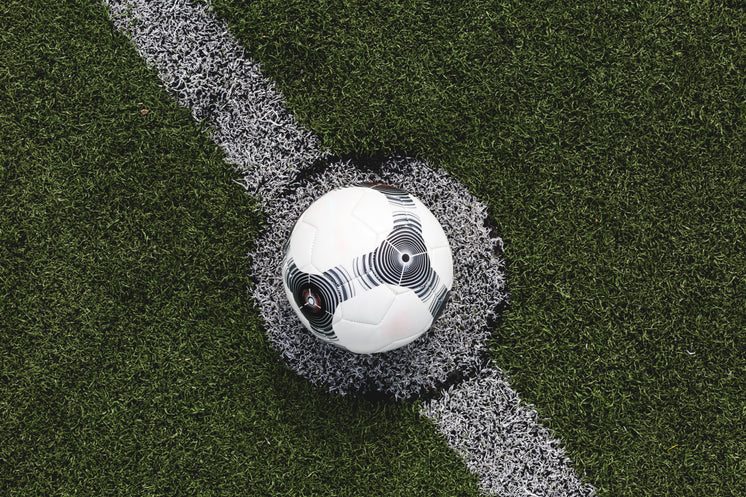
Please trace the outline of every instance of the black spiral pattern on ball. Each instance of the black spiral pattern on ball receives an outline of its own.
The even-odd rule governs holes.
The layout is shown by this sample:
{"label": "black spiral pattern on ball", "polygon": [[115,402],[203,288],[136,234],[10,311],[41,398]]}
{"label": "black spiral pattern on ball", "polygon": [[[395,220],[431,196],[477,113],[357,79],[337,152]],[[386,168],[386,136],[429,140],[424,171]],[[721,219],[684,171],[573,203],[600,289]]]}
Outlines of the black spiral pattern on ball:
{"label": "black spiral pattern on ball", "polygon": [[374,263],[374,270],[379,275],[383,282],[408,288],[415,289],[426,284],[430,270],[430,260],[426,252],[424,241],[420,233],[413,226],[396,226],[382,244],[375,252]]}
{"label": "black spiral pattern on ball", "polygon": [[336,336],[332,328],[332,322],[335,309],[343,299],[340,298],[338,285],[330,278],[326,274],[322,275],[309,274],[299,270],[292,259],[286,261],[287,267],[285,274],[285,283],[292,293],[294,301],[297,307],[308,321],[313,329],[328,340],[336,340]]}
{"label": "black spiral pattern on ball", "polygon": [[368,188],[377,191],[386,196],[390,204],[395,207],[407,209],[413,209],[415,206],[414,202],[408,193],[393,186],[382,183],[374,183],[362,182],[354,184],[354,186]]}

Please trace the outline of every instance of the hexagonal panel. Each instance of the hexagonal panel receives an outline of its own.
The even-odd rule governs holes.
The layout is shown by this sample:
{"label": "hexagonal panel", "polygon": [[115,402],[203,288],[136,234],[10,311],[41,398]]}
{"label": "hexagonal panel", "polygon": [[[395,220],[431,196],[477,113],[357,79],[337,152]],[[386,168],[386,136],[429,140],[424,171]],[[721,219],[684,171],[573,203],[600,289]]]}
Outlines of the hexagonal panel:
{"label": "hexagonal panel", "polygon": [[332,191],[323,196],[308,208],[301,218],[304,222],[315,226],[317,230],[312,249],[311,261],[318,270],[323,271],[339,265],[348,263],[355,257],[372,251],[380,243],[380,239],[386,235],[376,231],[380,227],[385,227],[386,222],[380,220],[390,218],[385,197],[368,189],[352,187]]}
{"label": "hexagonal panel", "polygon": [[372,353],[396,348],[396,343],[402,345],[414,340],[428,329],[432,323],[432,317],[427,306],[411,290],[401,293],[396,292],[388,285],[381,285],[363,293],[339,305],[336,312],[333,327],[335,333],[348,350],[358,353]]}

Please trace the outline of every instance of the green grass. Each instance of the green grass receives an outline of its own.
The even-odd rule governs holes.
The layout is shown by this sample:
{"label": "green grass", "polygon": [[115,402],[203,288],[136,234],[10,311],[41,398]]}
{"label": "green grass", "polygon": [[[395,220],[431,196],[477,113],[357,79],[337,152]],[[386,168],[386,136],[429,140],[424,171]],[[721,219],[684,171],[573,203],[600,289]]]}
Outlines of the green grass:
{"label": "green grass", "polygon": [[286,369],[267,345],[249,295],[248,252],[262,222],[254,201],[232,182],[233,173],[187,112],[166,95],[127,41],[112,29],[102,6],[95,2],[18,2],[0,6],[0,86],[0,379],[0,495],[368,495],[371,488],[383,495],[434,495],[444,492],[476,496],[476,481],[412,407],[324,395]]}
{"label": "green grass", "polygon": [[515,387],[565,440],[577,468],[606,495],[746,495],[746,311],[746,256],[746,31],[746,15],[741,3],[667,1],[648,5],[629,2],[406,2],[314,2],[215,0],[218,10],[280,88],[294,113],[336,153],[366,156],[396,152],[425,157],[452,173],[490,206],[492,217],[505,241],[513,303],[494,332],[493,362],[510,373]]}
{"label": "green grass", "polygon": [[[336,153],[369,156],[396,152],[422,156],[449,170],[489,205],[492,219],[505,240],[512,304],[495,330],[491,357],[566,443],[576,468],[606,496],[732,496],[746,494],[746,281],[746,32],[746,15],[740,2],[485,2],[319,2],[215,0],[216,7],[282,91],[294,113]],[[231,182],[233,174],[190,116],[170,99],[95,1],[12,1],[0,5],[0,435],[0,495],[210,495],[476,495],[476,481],[412,407],[325,395],[288,371],[268,347],[249,296],[248,252],[262,222],[254,201]]]}

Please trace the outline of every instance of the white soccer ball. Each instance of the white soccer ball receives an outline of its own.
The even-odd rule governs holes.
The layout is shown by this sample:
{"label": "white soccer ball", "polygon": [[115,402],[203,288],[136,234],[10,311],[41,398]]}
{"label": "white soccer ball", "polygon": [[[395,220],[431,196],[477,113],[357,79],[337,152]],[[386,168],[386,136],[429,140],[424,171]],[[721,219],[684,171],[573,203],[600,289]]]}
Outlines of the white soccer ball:
{"label": "white soccer ball", "polygon": [[283,284],[290,304],[303,325],[318,338],[352,352],[367,354],[392,350],[410,343],[427,331],[446,304],[453,282],[453,266],[451,249],[441,225],[424,204],[412,195],[388,185],[362,183],[329,192],[312,204],[299,218],[286,245],[282,269]]}

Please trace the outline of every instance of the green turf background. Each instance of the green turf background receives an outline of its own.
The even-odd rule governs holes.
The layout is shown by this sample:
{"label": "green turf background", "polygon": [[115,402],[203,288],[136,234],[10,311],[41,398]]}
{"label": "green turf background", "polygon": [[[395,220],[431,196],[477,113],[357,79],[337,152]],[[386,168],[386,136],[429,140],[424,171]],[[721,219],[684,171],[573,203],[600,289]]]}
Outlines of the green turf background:
{"label": "green turf background", "polygon": [[[294,113],[336,153],[365,157],[395,152],[421,156],[450,171],[485,202],[505,243],[512,303],[495,330],[491,357],[566,443],[576,468],[606,496],[734,496],[746,494],[746,314],[746,230],[746,16],[742,2],[403,2],[215,1],[216,7],[282,91]],[[253,201],[231,182],[234,175],[185,110],[175,105],[95,1],[3,1],[0,17],[0,494],[7,495],[242,495],[476,495],[476,482],[412,407],[324,395],[289,373],[267,346],[248,296],[248,251],[262,221]]]}
{"label": "green turf background", "polygon": [[52,495],[362,495],[476,495],[476,480],[413,407],[326,395],[291,373],[268,347],[249,295],[248,252],[262,222],[253,202],[232,180],[235,176],[186,111],[169,98],[124,37],[115,31],[98,2],[16,2],[0,5],[0,277],[0,496]]}
{"label": "green turf background", "polygon": [[505,243],[512,305],[494,332],[493,363],[509,372],[515,387],[565,440],[578,469],[606,495],[746,495],[746,256],[746,16],[743,2],[665,2],[491,1],[266,1],[214,0],[218,10],[280,88],[294,113],[336,153],[370,155],[401,153],[424,157],[449,171],[485,201]]}

